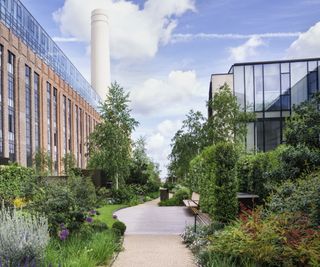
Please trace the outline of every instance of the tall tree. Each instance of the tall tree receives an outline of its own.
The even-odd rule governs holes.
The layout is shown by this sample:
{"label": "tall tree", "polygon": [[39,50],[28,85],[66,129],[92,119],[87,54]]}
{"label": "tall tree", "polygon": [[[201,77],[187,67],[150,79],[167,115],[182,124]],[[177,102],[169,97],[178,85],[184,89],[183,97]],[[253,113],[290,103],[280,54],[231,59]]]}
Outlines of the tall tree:
{"label": "tall tree", "polygon": [[299,145],[299,144],[307,146],[311,148],[320,148],[320,113],[319,109],[320,105],[320,93],[318,93],[309,101],[304,102],[299,105],[294,107],[292,115],[287,119],[285,129],[285,136],[287,144],[295,146]]}
{"label": "tall tree", "polygon": [[120,85],[115,82],[110,87],[106,99],[99,108],[101,118],[101,122],[96,127],[94,131],[89,138],[89,152],[90,158],[89,163],[89,167],[104,170],[115,182],[117,190],[119,187],[119,182],[123,183],[128,176],[131,157],[131,149],[132,145],[131,134],[138,124],[138,122],[130,115],[131,111],[129,108],[129,93],[125,93],[124,89]]}
{"label": "tall tree", "polygon": [[208,120],[204,128],[207,135],[207,145],[210,145],[226,141],[239,142],[243,142],[247,132],[247,123],[254,120],[254,114],[252,113],[243,112],[237,102],[237,98],[233,94],[230,88],[227,84],[224,84],[214,95],[213,99],[207,104],[212,110],[212,116],[208,118]]}
{"label": "tall tree", "polygon": [[205,143],[203,127],[205,120],[203,116],[199,111],[195,112],[191,109],[183,122],[182,128],[178,131],[176,133],[172,140],[171,146],[172,148],[171,154],[169,155],[170,163],[168,167],[169,171],[169,175],[176,179],[185,179],[188,173],[190,165],[190,161],[197,155],[198,155],[203,148]]}

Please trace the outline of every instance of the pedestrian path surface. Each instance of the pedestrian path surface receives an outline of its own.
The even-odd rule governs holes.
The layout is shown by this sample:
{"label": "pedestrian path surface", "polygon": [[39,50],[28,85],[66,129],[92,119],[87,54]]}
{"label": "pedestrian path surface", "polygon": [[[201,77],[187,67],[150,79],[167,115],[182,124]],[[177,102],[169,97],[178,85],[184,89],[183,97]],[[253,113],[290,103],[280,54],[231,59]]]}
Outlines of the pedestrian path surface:
{"label": "pedestrian path surface", "polygon": [[124,241],[124,250],[118,256],[112,267],[192,267],[196,266],[191,252],[185,246],[182,242],[180,235],[183,231],[186,225],[193,224],[194,217],[188,211],[186,207],[157,207],[158,200],[154,200],[137,206],[120,210],[115,213],[120,221],[122,221],[127,225],[127,229]]}

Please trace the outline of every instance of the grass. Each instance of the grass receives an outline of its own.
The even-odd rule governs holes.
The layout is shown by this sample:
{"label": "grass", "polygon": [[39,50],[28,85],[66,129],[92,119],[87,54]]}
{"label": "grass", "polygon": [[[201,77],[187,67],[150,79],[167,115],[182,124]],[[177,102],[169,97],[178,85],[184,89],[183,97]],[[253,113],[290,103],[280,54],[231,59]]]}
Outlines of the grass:
{"label": "grass", "polygon": [[106,265],[111,259],[114,252],[120,249],[119,238],[112,230],[106,230],[106,231],[95,233],[88,235],[74,235],[62,242],[62,241],[52,238],[46,250],[45,262],[45,266],[76,267],[80,266],[83,267],[94,267],[100,265]]}
{"label": "grass", "polygon": [[125,207],[128,206],[123,204],[119,204],[117,205],[106,205],[100,208],[98,208],[98,211],[101,213],[96,218],[105,223],[110,227],[112,227],[112,224],[117,220],[113,219],[113,213],[117,210]]}

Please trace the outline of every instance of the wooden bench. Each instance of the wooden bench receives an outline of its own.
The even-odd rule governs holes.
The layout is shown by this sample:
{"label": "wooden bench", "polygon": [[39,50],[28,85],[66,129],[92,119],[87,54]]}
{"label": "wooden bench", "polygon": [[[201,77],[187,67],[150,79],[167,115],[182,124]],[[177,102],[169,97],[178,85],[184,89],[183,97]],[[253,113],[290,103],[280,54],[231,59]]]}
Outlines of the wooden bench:
{"label": "wooden bench", "polygon": [[184,205],[190,209],[195,217],[195,222],[194,224],[195,230],[196,232],[197,219],[201,224],[205,225],[209,225],[211,222],[209,215],[202,213],[199,208],[200,208],[199,204],[200,196],[198,193],[193,192],[191,198],[192,199],[189,199],[183,200]]}
{"label": "wooden bench", "polygon": [[189,199],[183,200],[184,205],[187,207],[192,208],[190,209],[196,208],[200,207],[199,206],[200,195],[197,193],[193,192],[191,198],[192,199]]}

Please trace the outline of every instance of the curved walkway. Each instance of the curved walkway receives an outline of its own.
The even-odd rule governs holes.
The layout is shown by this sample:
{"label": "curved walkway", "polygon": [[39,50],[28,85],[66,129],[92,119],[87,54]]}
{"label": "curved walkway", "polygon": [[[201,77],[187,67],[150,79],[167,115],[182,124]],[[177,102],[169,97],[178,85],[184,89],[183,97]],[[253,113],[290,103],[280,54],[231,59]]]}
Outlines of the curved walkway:
{"label": "curved walkway", "polygon": [[120,221],[122,221],[127,225],[127,229],[124,241],[124,250],[118,256],[115,262],[112,266],[115,267],[192,267],[196,266],[191,252],[185,246],[182,242],[180,235],[183,231],[186,225],[193,224],[194,218],[185,207],[157,207],[158,200],[154,200],[137,206],[120,210],[115,213]]}

